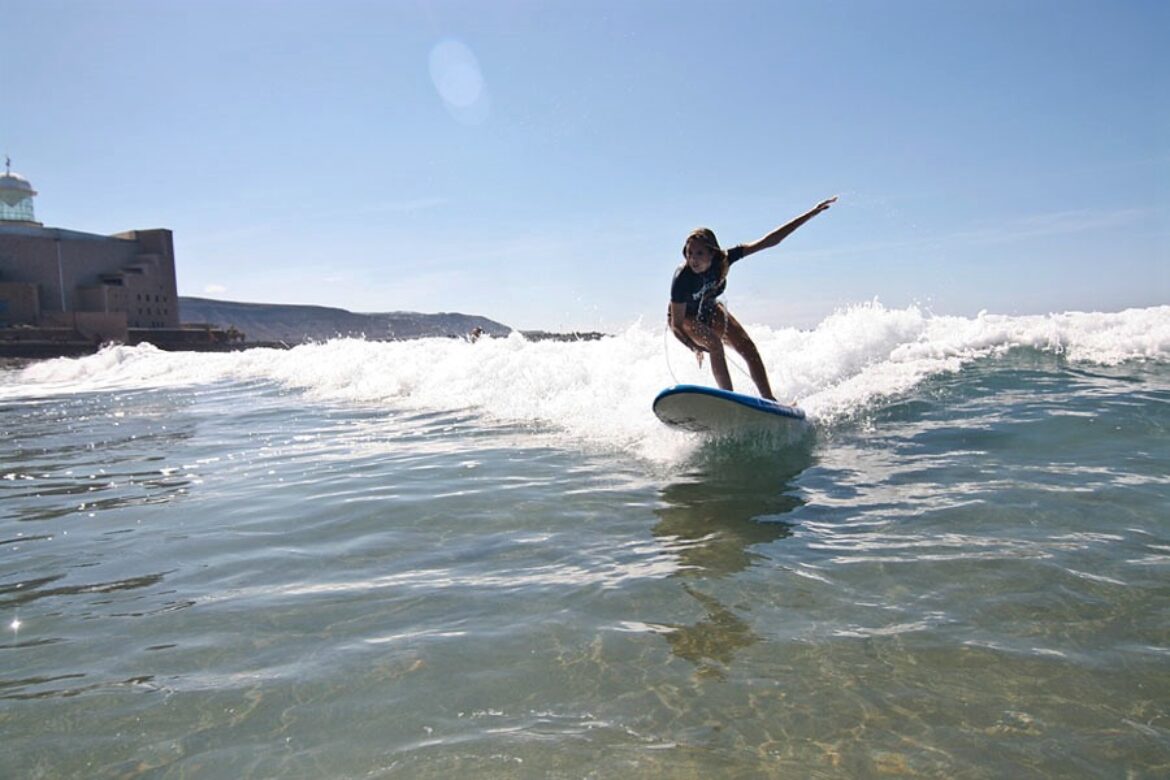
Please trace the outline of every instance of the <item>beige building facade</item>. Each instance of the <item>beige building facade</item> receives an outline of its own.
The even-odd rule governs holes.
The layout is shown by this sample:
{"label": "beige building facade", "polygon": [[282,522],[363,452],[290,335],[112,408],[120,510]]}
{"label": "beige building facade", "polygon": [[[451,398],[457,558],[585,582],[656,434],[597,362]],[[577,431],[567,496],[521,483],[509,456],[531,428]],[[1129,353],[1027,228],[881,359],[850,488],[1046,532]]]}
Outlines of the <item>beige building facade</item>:
{"label": "beige building facade", "polygon": [[128,329],[178,329],[180,324],[172,232],[166,229],[135,230],[106,236],[44,226],[36,221],[32,200],[37,193],[25,178],[11,172],[10,165],[0,180],[0,327],[73,328],[86,337],[126,342]]}

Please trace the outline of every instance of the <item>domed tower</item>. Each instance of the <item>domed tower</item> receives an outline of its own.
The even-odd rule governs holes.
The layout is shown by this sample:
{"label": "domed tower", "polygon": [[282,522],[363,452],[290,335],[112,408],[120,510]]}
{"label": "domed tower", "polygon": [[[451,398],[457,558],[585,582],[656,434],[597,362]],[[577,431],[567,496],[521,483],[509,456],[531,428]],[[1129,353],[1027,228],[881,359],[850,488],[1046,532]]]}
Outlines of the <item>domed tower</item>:
{"label": "domed tower", "polygon": [[34,226],[41,226],[36,220],[33,205],[33,198],[37,193],[26,178],[11,172],[11,159],[6,157],[6,171],[0,178],[0,223],[13,223]]}

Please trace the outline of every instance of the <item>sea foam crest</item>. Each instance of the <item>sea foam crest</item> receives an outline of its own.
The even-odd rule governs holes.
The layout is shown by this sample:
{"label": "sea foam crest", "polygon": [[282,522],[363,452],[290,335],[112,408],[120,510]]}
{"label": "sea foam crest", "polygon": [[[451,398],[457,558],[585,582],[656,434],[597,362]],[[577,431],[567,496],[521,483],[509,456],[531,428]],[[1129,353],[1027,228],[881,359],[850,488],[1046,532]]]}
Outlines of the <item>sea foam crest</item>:
{"label": "sea foam crest", "polygon": [[[636,323],[618,335],[597,341],[529,341],[518,335],[470,342],[451,338],[382,343],[345,339],[282,350],[256,349],[231,353],[167,353],[148,346],[107,348],[90,357],[42,361],[19,371],[0,373],[0,398],[8,399],[111,389],[143,389],[234,382],[270,382],[322,403],[376,405],[391,409],[464,410],[509,423],[531,423],[560,430],[579,441],[663,453],[685,448],[689,438],[664,428],[648,411],[651,400],[663,387],[676,383],[712,384],[711,373],[659,325]],[[1113,364],[1131,360],[1170,361],[1170,306],[1105,313],[1067,313],[1032,316],[981,315],[971,318],[933,315],[916,307],[892,310],[872,301],[835,312],[811,331],[748,325],[769,370],[773,388],[780,400],[798,400],[814,421],[830,422],[885,397],[906,392],[930,376],[957,371],[967,362],[1022,346],[1055,353],[1071,361]],[[741,364],[732,363],[736,389],[755,392]]]}

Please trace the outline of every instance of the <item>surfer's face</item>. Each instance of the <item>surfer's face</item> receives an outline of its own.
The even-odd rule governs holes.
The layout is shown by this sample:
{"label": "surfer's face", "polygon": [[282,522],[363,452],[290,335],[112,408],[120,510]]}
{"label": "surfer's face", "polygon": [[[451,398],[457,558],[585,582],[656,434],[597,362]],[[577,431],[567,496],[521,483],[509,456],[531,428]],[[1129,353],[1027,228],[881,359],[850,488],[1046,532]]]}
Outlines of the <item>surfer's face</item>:
{"label": "surfer's face", "polygon": [[696,273],[702,273],[709,269],[713,261],[714,253],[711,248],[701,241],[693,238],[685,244],[684,254],[690,269]]}

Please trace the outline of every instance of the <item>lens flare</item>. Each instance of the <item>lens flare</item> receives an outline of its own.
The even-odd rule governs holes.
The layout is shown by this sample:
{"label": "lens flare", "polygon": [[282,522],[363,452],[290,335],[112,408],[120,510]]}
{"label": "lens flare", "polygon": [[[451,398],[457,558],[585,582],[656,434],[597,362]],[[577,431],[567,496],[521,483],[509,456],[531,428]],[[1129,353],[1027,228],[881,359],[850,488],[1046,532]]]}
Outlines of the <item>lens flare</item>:
{"label": "lens flare", "polygon": [[451,114],[459,121],[469,124],[478,124],[486,119],[490,109],[490,103],[480,65],[474,53],[462,42],[452,39],[445,39],[434,46],[429,57],[430,75],[436,90]]}

